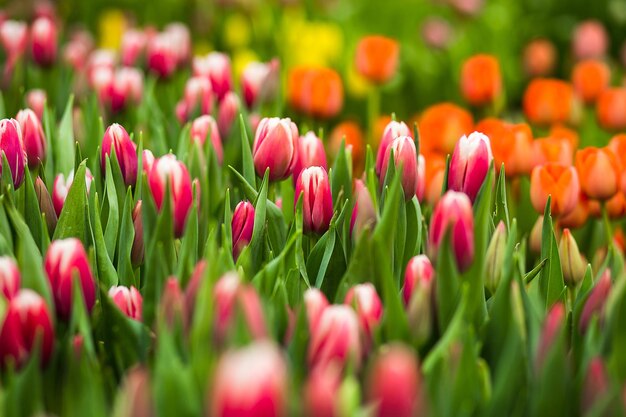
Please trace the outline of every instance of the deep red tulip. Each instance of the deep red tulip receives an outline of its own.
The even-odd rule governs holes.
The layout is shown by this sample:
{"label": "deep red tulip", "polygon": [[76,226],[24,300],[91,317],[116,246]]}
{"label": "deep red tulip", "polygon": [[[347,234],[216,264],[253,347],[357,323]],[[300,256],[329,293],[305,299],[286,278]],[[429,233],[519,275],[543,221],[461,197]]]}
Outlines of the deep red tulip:
{"label": "deep red tulip", "polygon": [[142,312],[143,300],[140,292],[132,285],[130,288],[122,286],[114,286],[109,289],[109,296],[121,311],[130,318],[138,321],[142,321]]}
{"label": "deep red tulip", "polygon": [[236,260],[245,246],[248,245],[252,237],[254,226],[254,220],[255,212],[254,207],[249,201],[243,201],[238,203],[234,211],[231,224],[233,248],[233,256]]}

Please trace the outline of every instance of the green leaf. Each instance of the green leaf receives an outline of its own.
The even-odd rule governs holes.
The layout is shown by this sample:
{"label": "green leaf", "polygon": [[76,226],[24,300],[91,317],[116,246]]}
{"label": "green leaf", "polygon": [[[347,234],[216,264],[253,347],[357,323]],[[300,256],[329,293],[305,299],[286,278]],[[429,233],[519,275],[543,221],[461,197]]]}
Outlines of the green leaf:
{"label": "green leaf", "polygon": [[30,172],[28,169],[26,169],[23,187],[25,193],[24,212],[24,220],[28,225],[34,240],[42,254],[46,248],[44,245],[44,228],[48,227],[44,224],[39,204]]}
{"label": "green leaf", "polygon": [[99,199],[97,193],[94,192],[93,203],[88,206],[89,213],[90,229],[92,232],[92,239],[94,243],[94,247],[98,280],[107,288],[118,284],[118,275],[108,254],[105,243],[103,233],[101,222]]}
{"label": "green leaf", "polygon": [[564,301],[565,288],[556,238],[554,234],[550,212],[551,197],[549,197],[545,207],[542,231],[542,236],[541,259],[547,259],[547,263],[541,271],[539,278],[539,288],[543,298],[546,312],[551,308],[553,304],[559,301]]}
{"label": "green leaf", "polygon": [[116,188],[113,176],[112,164],[108,155],[106,161],[105,186],[104,197],[107,204],[106,206],[108,214],[106,224],[104,228],[104,237],[106,244],[107,251],[109,255],[110,259],[114,259],[116,247],[118,239],[119,222],[120,218],[118,201]]}
{"label": "green leaf", "polygon": [[256,179],[255,173],[255,169],[253,161],[251,146],[250,142],[248,138],[247,131],[245,127],[245,123],[242,115],[240,114],[239,120],[241,137],[242,160],[242,164],[243,176],[250,185],[254,188]]}
{"label": "green leaf", "polygon": [[134,276],[133,268],[131,260],[131,256],[132,248],[135,237],[135,231],[132,216],[132,212],[134,208],[134,204],[131,190],[129,186],[126,196],[123,210],[119,236],[119,243],[117,247],[117,268],[120,285],[128,286],[140,286]]}
{"label": "green leaf", "polygon": [[504,221],[509,231],[511,226],[510,222],[508,206],[507,200],[506,183],[504,164],[502,164],[498,178],[496,186],[495,202],[494,224],[498,224],[500,221]]}
{"label": "green leaf", "polygon": [[88,243],[87,238],[87,218],[86,214],[87,200],[87,195],[85,174],[86,170],[86,163],[84,160],[75,174],[56,227],[53,240],[75,237],[81,240],[86,247]]}
{"label": "green leaf", "polygon": [[59,125],[58,134],[55,141],[52,143],[55,159],[55,169],[67,176],[74,167],[74,154],[75,150],[74,145],[75,142],[73,128],[73,104],[74,98],[72,94],[67,102],[63,116]]}
{"label": "green leaf", "polygon": [[254,201],[255,212],[253,232],[249,247],[252,255],[252,260],[254,272],[257,272],[260,268],[263,261],[266,224],[266,213],[267,197],[269,182],[269,167],[265,173],[259,193],[255,202]]}
{"label": "green leaf", "polygon": [[352,182],[351,165],[348,160],[347,154],[345,150],[345,140],[342,140],[342,142],[338,152],[330,175],[332,196],[335,205],[337,208],[341,201],[352,198]]}

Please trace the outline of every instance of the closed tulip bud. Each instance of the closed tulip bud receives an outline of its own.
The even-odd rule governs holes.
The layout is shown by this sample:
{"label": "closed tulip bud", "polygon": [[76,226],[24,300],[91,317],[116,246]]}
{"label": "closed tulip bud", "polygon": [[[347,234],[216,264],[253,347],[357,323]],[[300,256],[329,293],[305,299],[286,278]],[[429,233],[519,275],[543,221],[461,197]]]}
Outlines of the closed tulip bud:
{"label": "closed tulip bud", "polygon": [[2,255],[0,258],[0,295],[2,295],[8,300],[12,299],[18,292],[21,286],[21,275],[17,265],[13,259]]}
{"label": "closed tulip bud", "polygon": [[415,353],[401,344],[383,347],[368,375],[367,384],[367,398],[374,408],[373,416],[384,417],[412,417],[418,415],[420,405],[421,381],[418,362]]}
{"label": "closed tulip bud", "polygon": [[529,245],[531,252],[537,254],[541,253],[543,221],[544,217],[543,216],[539,216],[532,229],[529,238]]}
{"label": "closed tulip bud", "polygon": [[[287,412],[288,389],[287,382],[287,366],[281,352],[271,341],[260,341],[238,350],[226,352],[220,359],[218,363],[212,387],[211,416],[216,417],[251,417],[255,416],[278,417],[285,416]],[[245,386],[245,390],[240,389]]]}
{"label": "closed tulip bud", "polygon": [[135,65],[140,57],[145,51],[148,40],[147,36],[143,31],[136,29],[129,29],[123,33],[121,41],[121,60],[123,65],[129,67]]}
{"label": "closed tulip bud", "polygon": [[620,189],[621,170],[618,162],[612,150],[608,148],[602,148],[588,147],[581,150],[576,153],[576,168],[579,175],[581,187],[583,192],[592,199],[601,200],[607,200],[614,196]]}
{"label": "closed tulip bud", "polygon": [[203,57],[196,57],[193,61],[193,72],[194,76],[205,77],[210,81],[213,90],[217,95],[219,100],[222,100],[225,95],[232,89],[231,64],[229,56],[227,54],[218,52],[213,52]]}
{"label": "closed tulip bud", "polygon": [[311,369],[328,366],[332,363],[336,363],[339,367],[343,368],[347,361],[351,361],[355,368],[359,368],[361,357],[361,349],[359,333],[359,322],[356,314],[352,308],[344,305],[331,305],[324,309],[314,333],[312,333],[308,351],[308,361]]}
{"label": "closed tulip bud", "polygon": [[45,18],[38,18],[33,22],[31,30],[31,52],[34,60],[39,66],[46,67],[52,65],[56,58],[57,52],[57,30],[55,24],[51,19]]}
{"label": "closed tulip bud", "polygon": [[557,303],[549,310],[545,319],[540,337],[535,360],[536,369],[541,369],[548,354],[553,347],[560,335],[564,327],[566,317],[565,306],[561,303]]}
{"label": "closed tulip bud", "polygon": [[177,65],[187,64],[191,54],[191,35],[189,29],[186,24],[179,22],[174,22],[168,24],[164,29],[163,33],[169,37],[175,47]]}
{"label": "closed tulip bud", "polygon": [[297,179],[301,172],[306,168],[314,166],[318,166],[327,170],[327,161],[324,146],[320,138],[317,137],[313,132],[309,131],[304,136],[300,136],[298,140],[298,144],[297,160],[293,172],[294,179]]}
{"label": "closed tulip bud", "polygon": [[615,131],[624,130],[626,127],[626,88],[620,87],[612,87],[604,90],[599,96],[596,103],[596,114],[598,122],[604,130]]}
{"label": "closed tulip bud", "polygon": [[131,104],[140,104],[143,93],[143,73],[139,70],[135,68],[120,68],[115,72],[111,87],[111,93],[110,104],[111,110],[115,113],[124,110]]}
{"label": "closed tulip bud", "polygon": [[586,301],[585,302],[580,318],[579,327],[580,332],[584,334],[586,331],[593,317],[597,314],[601,321],[603,320],[605,307],[607,299],[611,291],[612,286],[611,273],[610,269],[606,269],[596,283]]}
{"label": "closed tulip bud", "polygon": [[344,300],[344,304],[352,306],[357,313],[361,327],[368,340],[372,337],[372,333],[379,323],[382,317],[383,311],[383,306],[374,286],[370,283],[356,285],[349,290]]}
{"label": "closed tulip bud", "polygon": [[216,121],[212,116],[206,115],[202,115],[194,120],[191,126],[190,133],[191,140],[203,147],[207,138],[210,138],[211,145],[219,163],[221,164],[223,159],[223,155],[222,142]]}
{"label": "closed tulip bud", "polygon": [[429,232],[429,251],[431,259],[436,259],[439,248],[446,234],[450,236],[450,247],[453,252],[456,262],[457,267],[461,273],[466,271],[473,261],[474,255],[474,227],[472,206],[470,201],[466,194],[453,191],[449,191],[444,194],[435,207],[431,220]]}
{"label": "closed tulip bud", "polygon": [[387,149],[386,154],[381,169],[381,185],[384,181],[392,151],[396,167],[402,170],[402,175],[401,182],[405,200],[408,201],[414,197],[418,189],[419,182],[418,175],[418,159],[415,144],[413,140],[410,136],[402,136],[395,139]]}
{"label": "closed tulip bud", "polygon": [[328,68],[321,68],[306,66],[298,66],[289,70],[287,86],[287,98],[288,102],[293,109],[305,115],[319,119],[328,119],[334,117],[340,112],[343,105],[343,87],[341,77],[335,70]]}
{"label": "closed tulip bud", "polygon": [[435,309],[434,290],[435,283],[434,279],[435,273],[433,266],[425,255],[419,255],[412,258],[409,262],[406,269],[404,285],[402,289],[403,300],[406,308],[409,322],[412,333],[417,341],[421,344],[429,339],[432,333],[434,326]]}
{"label": "closed tulip bud", "polygon": [[44,268],[48,277],[52,291],[58,316],[65,321],[71,317],[71,311],[73,303],[73,296],[74,278],[78,279],[87,311],[90,312],[95,303],[95,281],[86,252],[80,240],[73,238],[53,241],[49,247],[45,257]]}
{"label": "closed tulip bud", "polygon": [[128,371],[125,376],[116,400],[113,415],[120,417],[152,417],[156,415],[153,398],[150,385],[150,375],[147,368],[142,365],[137,365]]}
{"label": "closed tulip bud", "polygon": [[576,104],[573,88],[570,84],[562,80],[537,78],[531,81],[526,89],[523,98],[523,107],[526,117],[531,124],[544,125],[549,125],[557,123],[568,123],[573,117]]}
{"label": "closed tulip bud", "polygon": [[[52,194],[52,202],[57,216],[60,216],[64,205],[65,200],[72,185],[74,177],[74,170],[72,170],[66,179],[63,174],[59,174],[54,180]],[[87,167],[85,175],[87,193],[89,193],[91,184],[93,180],[93,176]]]}
{"label": "closed tulip bud", "polygon": [[28,39],[28,27],[25,22],[12,20],[5,20],[0,26],[0,40],[7,55],[15,60],[16,59],[23,54],[26,48]]}
{"label": "closed tulip bud", "polygon": [[[14,119],[2,119],[0,122],[0,158],[3,153],[5,155],[11,172],[15,189],[19,188],[24,178],[24,172],[27,161],[27,156],[24,150],[24,146],[21,129],[19,123]],[[2,169],[0,164],[0,176]]]}
{"label": "closed tulip bud", "polygon": [[236,260],[245,246],[249,244],[251,240],[254,227],[255,208],[249,201],[243,201],[238,203],[234,211],[231,224],[233,247],[233,256]]}
{"label": "closed tulip bud", "polygon": [[493,157],[489,138],[483,134],[478,132],[474,132],[468,136],[461,137],[457,143],[451,159],[448,176],[448,188],[452,190],[462,192],[468,195],[471,201],[474,201],[487,175]]}
{"label": "closed tulip bud", "polygon": [[358,240],[361,234],[366,228],[373,229],[377,221],[377,215],[371,195],[369,191],[361,179],[356,179],[354,192],[355,204],[351,217],[350,230],[355,240]]}
{"label": "closed tulip bud", "polygon": [[388,82],[396,73],[399,60],[400,51],[400,47],[397,41],[387,37],[376,35],[362,37],[356,47],[355,58],[355,63],[358,73],[372,83],[381,84]]}
{"label": "closed tulip bud", "polygon": [[555,66],[557,58],[557,52],[555,47],[552,42],[546,39],[537,39],[530,42],[524,49],[523,59],[525,72],[528,76],[533,77],[547,76],[551,74]]}
{"label": "closed tulip bud", "polygon": [[159,314],[163,324],[169,328],[172,328],[177,325],[181,325],[183,329],[187,329],[185,299],[184,295],[181,289],[179,279],[173,276],[169,276],[166,280],[160,302],[159,309]]}
{"label": "closed tulip bud", "polygon": [[131,250],[131,261],[134,266],[137,266],[143,263],[144,253],[144,243],[142,215],[142,200],[138,200],[135,205],[132,212],[132,217],[134,232],[134,238]]}
{"label": "closed tulip bud", "polygon": [[503,222],[501,220],[495,230],[487,249],[486,258],[486,266],[485,285],[492,295],[496,292],[498,286],[501,279],[506,248],[507,235],[506,228]]}
{"label": "closed tulip bud", "polygon": [[119,286],[114,286],[109,289],[109,296],[121,311],[128,317],[137,321],[142,321],[142,312],[143,300],[141,294],[134,286],[129,287]]}
{"label": "closed tulip bud", "polygon": [[190,77],[185,84],[183,103],[184,114],[179,115],[179,117],[184,115],[186,120],[195,114],[210,114],[213,112],[214,102],[214,93],[208,79],[200,77]]}
{"label": "closed tulip bud", "polygon": [[405,276],[404,285],[402,289],[402,293],[405,306],[408,306],[413,295],[417,288],[422,286],[431,288],[435,274],[434,268],[426,255],[417,255],[410,259],[405,271]]}
{"label": "closed tulip bud", "polygon": [[309,417],[336,417],[340,415],[339,410],[339,394],[342,381],[341,370],[338,366],[331,365],[326,367],[317,367],[311,373],[305,385],[304,390],[305,415]]}
{"label": "closed tulip bud", "polygon": [[585,59],[602,58],[605,54],[608,47],[608,36],[604,27],[601,22],[594,20],[588,20],[579,24],[575,29],[572,38],[572,51],[577,59]]}
{"label": "closed tulip bud", "polygon": [[122,125],[115,123],[108,127],[104,135],[101,152],[101,168],[104,173],[106,169],[106,156],[111,157],[112,149],[114,149],[116,157],[120,167],[126,186],[135,186],[137,175],[137,155],[136,146]]}
{"label": "closed tulip bud", "polygon": [[426,45],[432,48],[439,49],[445,49],[453,39],[454,35],[454,30],[448,21],[444,19],[435,17],[432,17],[425,20],[421,28],[421,32],[422,38]]}
{"label": "closed tulip bud", "polygon": [[[166,197],[171,199],[174,225],[175,237],[182,237],[186,221],[193,202],[191,178],[185,165],[181,162],[176,160],[175,155],[169,154],[157,159],[154,164],[148,176],[148,183],[157,208],[160,210]],[[165,196],[166,184],[169,184],[169,196]]]}
{"label": "closed tulip bud", "polygon": [[463,63],[461,74],[461,87],[462,93],[466,101],[475,106],[482,106],[494,103],[497,98],[501,95],[502,89],[502,80],[499,63],[496,57],[484,54],[480,54],[471,57]]}
{"label": "closed tulip bud", "polygon": [[254,62],[248,64],[242,72],[241,83],[244,101],[248,109],[252,109],[261,103],[271,99],[275,95],[278,83],[279,75],[279,61],[275,59],[268,63]]}
{"label": "closed tulip bud", "polygon": [[574,210],[579,200],[580,189],[579,178],[576,171],[573,167],[555,163],[548,163],[548,164],[534,168],[531,175],[531,182],[530,197],[533,206],[538,213],[543,214],[547,203],[548,197],[551,196],[551,204],[550,211],[553,216],[565,216]]}
{"label": "closed tulip bud", "polygon": [[420,132],[420,146],[423,153],[430,149],[445,154],[451,153],[454,149],[460,137],[464,135],[468,135],[474,131],[474,122],[472,114],[464,108],[452,103],[441,103],[429,107],[423,112],[419,120]]}
{"label": "closed tulip bud", "polygon": [[582,387],[581,399],[582,415],[589,415],[593,408],[593,406],[601,400],[609,393],[610,385],[609,376],[603,361],[601,357],[597,356],[590,360]]}
{"label": "closed tulip bud", "polygon": [[240,112],[240,106],[241,108],[240,100],[236,93],[229,91],[223,97],[219,104],[219,110],[217,122],[220,133],[222,137],[226,138],[229,136],[231,129],[237,118]]}
{"label": "closed tulip bud", "polygon": [[303,170],[296,183],[295,197],[297,202],[302,194],[303,203],[304,231],[321,234],[328,230],[333,214],[333,203],[329,180],[325,169],[321,167],[310,167]]}
{"label": "closed tulip bud", "polygon": [[149,40],[147,48],[147,60],[149,69],[159,77],[162,78],[169,78],[174,72],[178,64],[178,57],[177,50],[178,46],[169,34],[165,33],[160,33]]}
{"label": "closed tulip bud", "polygon": [[28,108],[32,109],[35,113],[40,121],[42,121],[45,107],[47,100],[47,96],[45,91],[40,89],[32,89],[26,93],[25,97],[25,101]]}
{"label": "closed tulip bud", "polygon": [[25,109],[18,112],[16,118],[20,125],[23,139],[24,149],[26,153],[29,166],[33,168],[39,165],[46,158],[46,138],[40,120],[33,110]]}
{"label": "closed tulip bud", "polygon": [[393,143],[396,138],[403,136],[413,137],[412,133],[408,126],[403,122],[391,121],[387,124],[384,130],[378,149],[375,169],[378,176],[384,175],[383,166],[384,160],[386,156],[388,147]]}
{"label": "closed tulip bud", "polygon": [[49,361],[51,357],[55,340],[53,324],[48,308],[43,298],[35,292],[29,289],[22,289],[9,301],[0,330],[0,362],[4,367],[12,363],[17,369],[25,365],[34,349],[38,348],[41,355],[41,364],[45,366]]}
{"label": "closed tulip bud", "polygon": [[154,164],[155,160],[155,158],[153,154],[149,149],[145,149],[142,153],[142,166],[143,172],[148,176]]}
{"label": "closed tulip bud", "polygon": [[270,181],[274,181],[286,179],[292,174],[298,158],[298,127],[288,118],[283,119],[277,118],[264,118],[260,122],[257,128],[253,148],[253,153],[254,165],[257,173],[261,178],[265,174],[266,168],[270,170],[269,177]]}
{"label": "closed tulip bud", "polygon": [[195,306],[198,293],[205,279],[208,265],[206,260],[200,260],[195,266],[184,293],[185,300],[186,316],[187,323],[192,324],[195,311]]}
{"label": "closed tulip bud", "polygon": [[317,288],[308,288],[304,294],[304,300],[309,328],[310,334],[314,334],[320,321],[323,311],[330,305],[325,295]]}
{"label": "closed tulip bud", "polygon": [[574,287],[583,279],[585,272],[585,265],[577,245],[576,241],[568,229],[566,227],[563,231],[559,245],[559,254],[563,273],[563,277],[566,285]]}
{"label": "closed tulip bud", "polygon": [[572,73],[572,82],[574,89],[580,98],[587,104],[593,103],[605,89],[609,87],[611,75],[609,66],[600,60],[585,60],[576,64]]}
{"label": "closed tulip bud", "polygon": [[40,211],[45,217],[46,225],[50,236],[54,234],[53,233],[57,223],[57,216],[53,201],[50,194],[47,189],[43,181],[40,177],[37,177],[34,186],[36,195],[38,200]]}

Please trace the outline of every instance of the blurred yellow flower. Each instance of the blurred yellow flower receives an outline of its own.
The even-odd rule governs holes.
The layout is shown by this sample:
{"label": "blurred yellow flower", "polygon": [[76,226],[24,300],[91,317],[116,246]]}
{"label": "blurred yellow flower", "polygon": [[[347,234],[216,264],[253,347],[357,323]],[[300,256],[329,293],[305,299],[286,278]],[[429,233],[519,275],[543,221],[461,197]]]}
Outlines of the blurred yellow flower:
{"label": "blurred yellow flower", "polygon": [[99,32],[99,47],[107,49],[117,49],[120,47],[122,35],[126,27],[126,19],[122,11],[115,9],[111,9],[101,14],[98,24]]}
{"label": "blurred yellow flower", "polygon": [[225,42],[229,48],[234,49],[245,47],[250,43],[250,24],[244,16],[240,14],[232,14],[226,18],[224,26],[224,34]]}
{"label": "blurred yellow flower", "polygon": [[302,65],[323,67],[335,65],[342,55],[343,49],[343,34],[339,26],[334,23],[319,21],[306,21],[301,10],[295,10],[290,12],[286,12],[283,17],[281,31],[284,42],[286,66],[290,67]]}
{"label": "blurred yellow flower", "polygon": [[193,49],[194,55],[198,55],[202,56],[207,54],[214,50],[213,45],[209,42],[206,40],[199,40],[201,39],[194,41]]}
{"label": "blurred yellow flower", "polygon": [[345,76],[346,78],[346,84],[348,92],[354,97],[361,98],[366,96],[372,87],[368,81],[356,71],[356,69],[352,62],[346,65],[347,68]]}

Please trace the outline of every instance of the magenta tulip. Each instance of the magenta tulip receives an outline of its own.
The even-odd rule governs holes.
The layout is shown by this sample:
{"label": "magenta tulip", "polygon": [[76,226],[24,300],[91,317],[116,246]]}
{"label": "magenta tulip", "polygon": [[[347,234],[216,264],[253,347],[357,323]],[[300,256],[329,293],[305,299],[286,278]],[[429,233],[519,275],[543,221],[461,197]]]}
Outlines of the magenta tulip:
{"label": "magenta tulip", "polygon": [[231,64],[229,56],[225,53],[213,52],[203,57],[196,57],[193,61],[193,72],[194,76],[207,78],[210,82],[212,87],[218,98],[221,101],[224,97],[232,88]]}
{"label": "magenta tulip", "polygon": [[418,158],[414,141],[410,136],[402,136],[397,138],[387,147],[381,168],[381,177],[380,175],[381,184],[383,183],[386,175],[390,157],[392,152],[394,157],[395,164],[398,169],[402,169],[402,173],[401,182],[404,193],[404,197],[407,202],[415,196],[418,189]]}
{"label": "magenta tulip", "polygon": [[448,187],[450,190],[462,192],[468,195],[471,201],[474,201],[487,175],[493,157],[489,138],[483,134],[478,132],[474,132],[468,136],[465,135],[460,138],[455,147],[451,160],[448,175]]}
{"label": "magenta tulip", "polygon": [[320,234],[328,230],[333,214],[333,207],[332,196],[329,179],[324,168],[315,166],[304,169],[298,178],[296,185],[295,195],[296,203],[302,194],[303,202],[303,212],[304,222],[303,226],[305,231]]}
{"label": "magenta tulip", "polygon": [[253,153],[254,165],[257,173],[260,177],[264,176],[266,169],[270,170],[269,177],[270,181],[284,180],[292,174],[297,161],[298,153],[298,128],[289,118],[281,119],[276,117],[274,118],[265,118],[261,120],[257,128],[253,148]]}
{"label": "magenta tulip", "polygon": [[[60,216],[66,199],[73,182],[74,176],[74,170],[72,170],[66,179],[63,174],[58,174],[53,183],[52,196],[51,196],[54,209],[57,216]],[[86,167],[85,177],[87,194],[89,193],[91,184],[94,178],[90,170]]]}
{"label": "magenta tulip", "polygon": [[46,157],[46,150],[47,146],[45,134],[39,118],[33,110],[29,109],[19,110],[16,118],[20,125],[23,139],[24,149],[26,153],[29,167],[33,168],[39,165]]}
{"label": "magenta tulip", "polygon": [[191,126],[190,135],[192,141],[199,144],[202,147],[208,137],[209,139],[218,161],[221,165],[223,158],[222,142],[216,121],[212,116],[206,115],[202,115],[194,120]]}
{"label": "magenta tulip", "polygon": [[248,245],[251,240],[254,227],[254,220],[255,212],[254,207],[249,201],[243,201],[238,203],[234,211],[231,224],[232,239],[233,245],[233,256],[236,260],[245,246]]}
{"label": "magenta tulip", "polygon": [[[2,119],[0,122],[0,155],[5,154],[12,175],[14,187],[18,189],[24,178],[24,171],[27,164],[27,156],[24,147],[20,125],[16,119]],[[2,170],[2,165],[0,165],[0,175]]]}
{"label": "magenta tulip", "polygon": [[140,321],[142,320],[142,312],[143,300],[139,291],[133,286],[129,287],[121,286],[114,286],[109,289],[109,296],[119,309],[128,317],[135,320]]}
{"label": "magenta tulip", "polygon": [[325,295],[317,288],[308,288],[304,294],[304,301],[309,328],[311,334],[315,333],[323,312],[329,305],[329,303]]}
{"label": "magenta tulip", "polygon": [[352,308],[344,305],[331,305],[324,309],[315,330],[311,335],[308,352],[308,361],[311,369],[328,366],[332,363],[336,363],[339,367],[343,368],[347,361],[352,361],[354,368],[359,368],[361,361],[361,347],[359,333],[359,321],[356,314]]}
{"label": "magenta tulip", "polygon": [[42,17],[37,19],[32,23],[31,34],[31,51],[33,59],[39,66],[46,67],[50,66],[54,63],[57,53],[57,30],[54,21],[51,19]]}
{"label": "magenta tulip", "polygon": [[8,300],[14,297],[18,292],[21,286],[21,275],[15,260],[6,256],[2,256],[0,259],[0,295],[2,295]]}
{"label": "magenta tulip", "polygon": [[387,124],[384,130],[378,149],[375,169],[378,176],[385,173],[382,169],[384,160],[387,153],[387,149],[393,142],[397,138],[403,136],[413,137],[412,133],[408,126],[403,122],[391,121]]}

